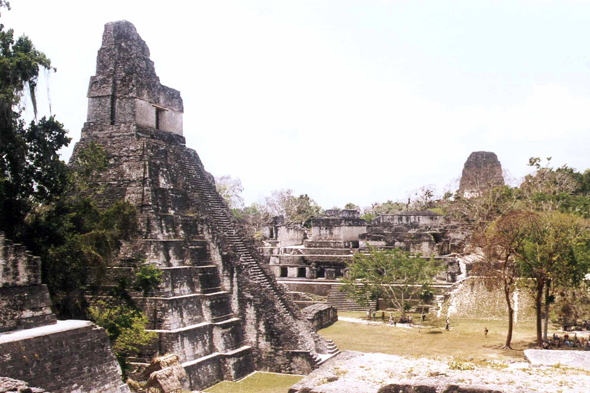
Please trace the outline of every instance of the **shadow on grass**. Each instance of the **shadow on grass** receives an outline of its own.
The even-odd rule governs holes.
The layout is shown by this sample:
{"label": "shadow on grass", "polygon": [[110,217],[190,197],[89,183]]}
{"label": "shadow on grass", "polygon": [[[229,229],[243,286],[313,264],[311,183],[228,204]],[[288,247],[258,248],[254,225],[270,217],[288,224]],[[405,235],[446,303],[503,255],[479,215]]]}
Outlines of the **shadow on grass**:
{"label": "shadow on grass", "polygon": [[442,331],[431,331],[433,330],[429,331],[428,330],[427,334],[442,334]]}
{"label": "shadow on grass", "polygon": [[483,345],[483,347],[487,349],[493,349],[491,350],[502,351],[503,355],[511,358],[523,360],[524,356],[524,350],[537,348],[536,342],[532,341],[513,341],[511,345],[513,349],[504,348],[504,344]]}

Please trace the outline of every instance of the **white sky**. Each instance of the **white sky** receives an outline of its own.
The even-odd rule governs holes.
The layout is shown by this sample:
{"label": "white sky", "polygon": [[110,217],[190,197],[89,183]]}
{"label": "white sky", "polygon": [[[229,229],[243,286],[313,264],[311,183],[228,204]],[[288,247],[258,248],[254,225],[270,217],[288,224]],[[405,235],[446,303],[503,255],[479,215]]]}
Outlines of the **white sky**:
{"label": "white sky", "polygon": [[[207,170],[216,176],[229,175],[242,181],[247,204],[277,189],[292,188],[296,194],[307,193],[326,209],[352,202],[364,206],[376,201],[404,199],[420,186],[435,185],[439,193],[460,176],[464,161],[473,150],[495,151],[505,169],[518,179],[529,171],[526,165],[530,156],[551,157],[556,165],[568,164],[580,170],[590,168],[590,1],[356,1],[334,0],[296,1],[203,0],[183,1],[119,1],[12,0],[12,11],[2,11],[2,23],[30,36],[37,48],[48,55],[58,71],[49,78],[52,111],[77,141],[86,115],[88,80],[95,72],[95,61],[105,22],[123,19],[131,21],[148,45],[162,83],[181,91],[185,106],[184,131],[188,146],[197,150]],[[41,111],[48,112],[46,85],[39,85]],[[73,144],[63,155],[69,158]]]}

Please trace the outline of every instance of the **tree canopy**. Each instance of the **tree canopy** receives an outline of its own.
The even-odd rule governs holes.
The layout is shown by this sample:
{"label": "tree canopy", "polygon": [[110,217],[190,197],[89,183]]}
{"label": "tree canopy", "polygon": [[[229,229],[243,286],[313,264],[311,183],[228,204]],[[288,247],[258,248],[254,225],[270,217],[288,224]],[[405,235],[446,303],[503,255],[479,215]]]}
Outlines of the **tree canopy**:
{"label": "tree canopy", "polygon": [[[21,110],[17,108],[21,102],[25,89],[28,89],[36,114],[35,90],[40,69],[54,70],[49,59],[41,52],[36,49],[30,39],[24,35],[15,40],[13,30],[0,25],[0,229],[4,230],[11,239],[18,241],[22,240],[25,217],[36,204],[43,204],[52,201],[64,192],[67,183],[66,166],[58,154],[59,149],[69,144],[70,140],[62,124],[53,117],[33,121],[27,125],[21,117]],[[7,6],[7,2],[0,2],[0,7]]]}
{"label": "tree canopy", "polygon": [[421,292],[428,288],[438,273],[442,271],[442,266],[433,259],[425,259],[418,256],[413,256],[409,253],[400,249],[384,250],[371,249],[367,252],[361,252],[355,253],[352,260],[347,266],[348,270],[343,280],[342,290],[347,292],[361,304],[367,304],[368,300],[381,297],[389,300],[401,311],[403,317],[410,301],[417,300]]}

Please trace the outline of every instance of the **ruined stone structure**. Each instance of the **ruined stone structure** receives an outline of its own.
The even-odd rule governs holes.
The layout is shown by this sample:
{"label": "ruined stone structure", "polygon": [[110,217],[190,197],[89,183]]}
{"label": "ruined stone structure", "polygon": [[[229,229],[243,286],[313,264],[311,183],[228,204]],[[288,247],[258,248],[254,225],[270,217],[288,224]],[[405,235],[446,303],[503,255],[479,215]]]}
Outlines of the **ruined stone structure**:
{"label": "ruined stone structure", "polygon": [[262,233],[269,245],[276,246],[281,246],[285,247],[302,245],[307,236],[308,232],[301,224],[295,223],[287,222],[283,216],[278,216],[273,218],[269,224],[262,229]]}
{"label": "ruined stone structure", "polygon": [[[280,219],[274,219],[266,233],[284,234],[267,240],[263,249],[270,267],[279,281],[288,288],[293,299],[301,308],[320,302],[326,302],[340,310],[353,311],[367,310],[338,289],[341,283],[337,280],[346,273],[347,266],[355,252],[362,252],[369,247],[380,249],[400,248],[409,252],[443,260],[447,266],[446,271],[438,278],[440,282],[436,287],[436,295],[442,298],[461,273],[461,269],[455,253],[463,251],[465,239],[453,224],[449,223],[442,216],[430,211],[408,211],[395,214],[378,216],[369,223],[359,217],[359,212],[355,210],[328,210],[324,217],[313,217],[310,221],[312,231],[305,232],[303,237],[298,233],[285,231],[289,224]],[[388,304],[371,301],[369,307],[390,307]]]}
{"label": "ruined stone structure", "polygon": [[390,215],[382,215],[372,220],[371,225],[368,229],[367,233],[359,237],[363,246],[382,247],[394,247],[403,249],[416,254],[420,253],[424,256],[432,256],[448,254],[451,252],[451,242],[446,233],[447,224],[444,220],[442,216],[427,210],[423,211],[408,211]]}
{"label": "ruined stone structure", "polygon": [[129,21],[107,23],[97,61],[97,73],[90,81],[88,120],[83,127],[81,140],[75,147],[72,161],[91,141],[102,145],[109,158],[108,168],[96,182],[106,190],[99,202],[105,205],[123,199],[136,206],[139,219],[139,232],[135,239],[125,244],[120,255],[121,262],[113,275],[131,275],[144,263],[161,268],[163,280],[155,296],[138,299],[150,321],[150,329],[158,334],[157,344],[136,361],[147,363],[153,354],[175,353],[186,371],[191,389],[202,389],[223,380],[238,379],[256,370],[305,374],[338,351],[317,334],[267,268],[254,245],[250,242],[215,188],[213,177],[206,172],[196,152],[186,147],[182,131],[183,104],[179,93],[160,84],[146,45]]}
{"label": "ruined stone structure", "polygon": [[90,322],[77,320],[57,321],[55,316],[51,311],[51,304],[47,287],[41,284],[40,278],[41,268],[39,258],[31,255],[23,246],[14,244],[0,233],[0,333],[0,372],[0,376],[22,380],[29,384],[52,392],[67,393],[77,392],[82,393],[129,393],[129,388],[121,381],[121,370],[110,347],[108,336],[104,330]]}
{"label": "ruined stone structure", "polygon": [[31,255],[23,245],[15,245],[0,231],[0,332],[3,332],[55,324],[57,320],[51,309],[51,303],[48,290],[46,285],[41,284],[41,258]]}
{"label": "ruined stone structure", "polygon": [[484,192],[498,186],[504,185],[504,181],[501,164],[498,159],[495,153],[491,152],[480,151],[471,153],[464,165],[458,193],[467,198],[479,196]]}
{"label": "ruined stone structure", "polygon": [[167,354],[152,359],[151,363],[144,371],[144,376],[147,380],[147,393],[161,393],[176,392],[180,391],[188,386],[188,377],[184,369],[179,361],[179,357],[176,355]]}
{"label": "ruined stone structure", "polygon": [[367,232],[367,222],[360,218],[360,213],[356,210],[326,210],[324,217],[313,217],[311,220],[311,238],[305,241],[305,247],[316,248],[358,248],[358,241],[359,235]]}
{"label": "ruined stone structure", "polygon": [[319,330],[329,326],[338,321],[337,309],[329,304],[323,303],[318,303],[305,307],[302,311],[303,313],[310,322],[315,329]]}
{"label": "ruined stone structure", "polygon": [[359,235],[367,232],[367,224],[365,220],[360,219],[358,210],[327,210],[325,216],[310,218],[311,230],[307,231],[303,228],[291,226],[280,219],[280,227],[274,223],[278,220],[273,220],[271,232],[284,235],[267,240],[264,252],[272,270],[278,278],[322,278],[333,280],[343,275],[348,260],[352,257],[353,249],[359,247]]}

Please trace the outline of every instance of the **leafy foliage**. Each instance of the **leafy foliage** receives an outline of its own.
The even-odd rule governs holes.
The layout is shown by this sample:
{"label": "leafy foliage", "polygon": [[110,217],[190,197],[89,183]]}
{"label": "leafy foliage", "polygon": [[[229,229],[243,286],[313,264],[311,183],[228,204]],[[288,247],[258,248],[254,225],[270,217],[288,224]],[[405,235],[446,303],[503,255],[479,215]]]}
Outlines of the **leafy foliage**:
{"label": "leafy foliage", "polygon": [[106,330],[116,356],[122,367],[125,380],[125,375],[129,368],[127,358],[140,352],[142,348],[151,344],[157,337],[157,333],[146,331],[148,321],[146,316],[136,308],[128,304],[123,303],[107,302],[102,300],[97,302],[88,309],[90,319],[98,325],[102,327]]}
{"label": "leafy foliage", "polygon": [[361,215],[360,218],[364,220],[368,223],[370,223],[373,219],[377,217],[378,215],[374,213],[373,213],[368,212]]}
{"label": "leafy foliage", "polygon": [[405,203],[399,202],[394,202],[390,200],[384,203],[373,203],[369,209],[365,209],[365,214],[369,213],[377,216],[385,214],[395,214],[400,212],[406,210],[407,206]]}
{"label": "leafy foliage", "polygon": [[[23,36],[15,40],[13,29],[4,30],[4,25],[0,25],[0,226],[12,240],[21,241],[25,218],[35,205],[49,202],[61,195],[66,187],[67,181],[65,162],[61,161],[57,152],[61,148],[68,145],[70,141],[62,124],[51,117],[32,122],[27,126],[20,117],[20,112],[14,108],[20,103],[24,90],[28,88],[36,111],[35,89],[40,68],[51,70],[51,61],[41,52],[36,50],[29,37]],[[0,2],[0,7],[7,6],[7,2]]]}
{"label": "leafy foliage", "polygon": [[[15,40],[13,30],[0,25],[0,228],[12,239],[23,243],[34,253],[42,257],[42,281],[47,284],[57,312],[60,316],[85,318],[87,314],[100,325],[106,328],[118,358],[122,360],[153,340],[156,335],[145,331],[147,319],[133,303],[123,282],[114,288],[109,303],[101,300],[88,310],[84,294],[91,285],[99,285],[107,269],[112,266],[123,240],[129,238],[136,230],[136,208],[123,201],[114,202],[106,209],[97,207],[95,200],[101,190],[96,183],[97,178],[106,167],[106,155],[100,146],[92,144],[79,153],[77,161],[69,169],[59,156],[57,151],[71,142],[62,125],[52,117],[33,121],[27,126],[21,118],[21,111],[17,108],[24,92],[28,88],[36,118],[37,112],[35,90],[40,69],[55,70],[46,55],[36,49],[28,37],[23,36]],[[158,274],[148,269],[138,272],[137,284],[146,293],[159,282]],[[0,8],[10,6],[6,0],[0,0]]]}
{"label": "leafy foliage", "polygon": [[136,277],[134,285],[136,289],[141,290],[143,294],[143,296],[147,296],[153,293],[154,289],[157,288],[161,281],[162,271],[156,267],[152,265],[146,265],[140,267],[139,271],[136,273]]}
{"label": "leafy foliage", "polygon": [[69,169],[67,191],[50,203],[38,205],[29,213],[23,233],[23,239],[31,251],[42,258],[42,279],[48,286],[57,313],[62,316],[84,318],[86,307],[84,292],[92,284],[99,285],[109,267],[113,265],[122,241],[133,235],[137,227],[135,207],[124,201],[118,201],[105,208],[98,207],[95,198],[100,191],[100,187],[93,187],[91,181],[104,166],[97,164],[106,159],[103,149],[95,144],[80,153],[80,157],[85,157],[83,162],[79,160]]}
{"label": "leafy foliage", "polygon": [[245,221],[258,233],[264,225],[268,223],[271,218],[270,214],[266,208],[266,207],[258,203],[252,203],[251,205],[244,208],[242,212],[242,216]]}
{"label": "leafy foliage", "polygon": [[342,290],[349,293],[361,304],[366,305],[368,300],[380,297],[387,298],[405,315],[405,306],[409,301],[414,300],[421,294],[428,290],[428,286],[434,279],[438,273],[442,271],[442,267],[433,259],[424,259],[419,256],[416,257],[405,251],[399,249],[387,250],[370,249],[367,253],[355,253],[352,261],[348,266],[348,272],[343,279],[344,284]]}
{"label": "leafy foliage", "polygon": [[[88,310],[88,315],[91,320],[106,330],[115,353],[123,371],[123,380],[127,379],[126,374],[130,367],[128,360],[130,356],[135,356],[152,343],[157,337],[156,333],[147,331],[148,320],[145,314],[138,306],[135,300],[129,293],[130,284],[128,279],[122,277],[109,292],[109,297],[94,302]],[[136,273],[132,288],[142,290],[144,297],[152,293],[161,281],[162,272],[154,266],[144,265]]]}
{"label": "leafy foliage", "polygon": [[535,283],[531,288],[535,298],[537,317],[537,341],[540,346],[543,340],[542,325],[542,317],[543,295],[545,299],[545,324],[547,328],[552,287],[578,287],[590,269],[590,222],[574,215],[555,212],[537,213],[535,219],[530,221],[526,228],[526,238],[515,249],[515,253],[520,269],[521,275],[532,279]]}

